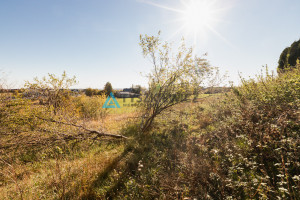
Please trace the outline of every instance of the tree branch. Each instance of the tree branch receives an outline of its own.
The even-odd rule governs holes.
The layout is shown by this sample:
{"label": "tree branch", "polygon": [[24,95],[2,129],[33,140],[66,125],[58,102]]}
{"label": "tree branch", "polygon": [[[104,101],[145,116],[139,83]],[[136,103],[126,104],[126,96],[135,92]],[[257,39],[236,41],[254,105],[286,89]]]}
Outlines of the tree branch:
{"label": "tree branch", "polygon": [[59,121],[52,119],[46,119],[36,116],[39,119],[46,121],[60,124],[67,125],[83,129],[83,130],[88,131],[88,134],[96,134],[98,138],[99,137],[103,137],[104,136],[116,138],[128,139],[128,138],[122,135],[113,134],[101,132],[94,130],[88,129],[81,125],[74,124],[65,122]]}

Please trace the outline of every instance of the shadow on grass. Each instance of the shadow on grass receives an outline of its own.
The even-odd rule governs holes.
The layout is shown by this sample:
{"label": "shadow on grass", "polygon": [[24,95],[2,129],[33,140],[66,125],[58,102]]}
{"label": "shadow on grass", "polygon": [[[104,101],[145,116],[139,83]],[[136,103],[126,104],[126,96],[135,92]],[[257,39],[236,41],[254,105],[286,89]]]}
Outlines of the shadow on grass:
{"label": "shadow on grass", "polygon": [[[132,144],[128,144],[123,153],[112,161],[105,169],[104,171],[98,174],[97,179],[92,182],[88,191],[85,195],[80,198],[82,199],[114,199],[123,188],[131,176],[134,176],[138,170],[139,161],[144,157],[147,157],[147,155],[150,151],[149,145],[144,141],[146,140],[136,139]],[[120,174],[117,179],[112,176],[116,169]],[[100,190],[100,196],[98,195]]]}
{"label": "shadow on grass", "polygon": [[174,156],[176,157],[174,149],[181,148],[179,144],[183,141],[183,135],[179,136],[175,132],[174,135],[170,134],[146,134],[138,136],[138,135],[133,136],[133,138],[127,145],[123,153],[112,161],[104,170],[95,177],[97,177],[90,185],[87,192],[80,199],[117,199],[121,197],[119,195],[123,193],[126,186],[131,177],[135,177],[138,173],[139,163],[141,160],[149,167],[155,168],[156,162],[158,159],[162,159],[161,157],[157,157],[156,152],[164,152],[168,159],[163,159],[166,167],[170,170],[174,170],[173,167],[174,167],[170,160],[175,160]]}

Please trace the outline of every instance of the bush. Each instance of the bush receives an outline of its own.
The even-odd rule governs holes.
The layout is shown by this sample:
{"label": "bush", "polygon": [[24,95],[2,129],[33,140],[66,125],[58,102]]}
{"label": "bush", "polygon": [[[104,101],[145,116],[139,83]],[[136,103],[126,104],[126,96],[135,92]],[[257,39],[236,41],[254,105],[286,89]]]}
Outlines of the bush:
{"label": "bush", "polygon": [[[198,106],[188,108],[191,104],[179,111],[173,110],[154,124],[151,134],[136,139],[137,143],[136,150],[136,159],[134,173],[130,174],[121,180],[117,190],[107,192],[110,195],[125,199],[186,199],[296,199],[299,194],[299,153],[300,139],[299,135],[300,69],[295,69],[277,77],[268,73],[259,76],[255,79],[248,80],[242,79],[242,85],[233,89],[232,93],[225,98],[222,98],[220,103],[206,108]],[[200,128],[195,129],[197,122]],[[197,118],[192,123],[192,118]]]}
{"label": "bush", "polygon": [[85,89],[85,95],[88,96],[101,95],[105,94],[105,91],[103,90],[94,89],[90,88],[86,88],[88,89]]}
{"label": "bush", "polygon": [[58,112],[62,110],[67,107],[68,107],[70,98],[69,89],[72,86],[78,83],[75,76],[71,78],[67,76],[66,72],[64,71],[62,75],[60,77],[49,73],[48,76],[44,76],[44,77],[40,79],[36,76],[32,82],[26,81],[25,85],[25,89],[26,87],[28,93],[33,93],[37,94],[33,96],[38,96],[44,98],[45,102],[41,101],[42,104],[48,105],[49,109],[52,109],[54,114],[58,114]]}
{"label": "bush", "polygon": [[79,108],[82,117],[92,119],[103,119],[108,113],[107,109],[103,109],[102,107],[105,102],[106,98],[104,94],[103,95],[97,96],[92,97],[82,96],[76,99],[76,103]]}
{"label": "bush", "polygon": [[278,77],[266,72],[265,76],[261,75],[256,79],[246,80],[242,79],[242,85],[234,89],[234,96],[228,98],[223,104],[219,106],[216,116],[218,118],[220,126],[214,133],[204,136],[205,141],[210,141],[205,144],[206,149],[203,153],[207,155],[206,159],[213,163],[211,168],[217,168],[211,173],[216,179],[209,177],[207,181],[213,183],[208,193],[216,195],[215,190],[223,191],[223,196],[214,196],[214,198],[222,198],[229,197],[247,199],[253,198],[258,199],[296,199],[299,194],[299,149],[300,142],[299,131],[300,127],[299,118],[300,92],[300,69],[296,68]]}

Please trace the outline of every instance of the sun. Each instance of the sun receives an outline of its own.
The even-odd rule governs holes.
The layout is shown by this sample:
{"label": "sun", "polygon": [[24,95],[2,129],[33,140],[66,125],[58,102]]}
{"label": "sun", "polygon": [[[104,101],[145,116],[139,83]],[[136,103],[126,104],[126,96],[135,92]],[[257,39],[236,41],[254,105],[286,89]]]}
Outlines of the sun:
{"label": "sun", "polygon": [[185,9],[183,9],[182,16],[183,25],[188,33],[192,33],[194,34],[209,28],[212,27],[216,17],[217,12],[216,14],[213,4],[209,4],[209,2],[204,0],[190,0],[189,2],[184,4]]}
{"label": "sun", "polygon": [[226,43],[231,46],[231,43],[225,38],[217,30],[219,24],[225,22],[224,17],[226,13],[232,6],[232,0],[227,0],[226,2],[221,0],[177,0],[181,3],[173,6],[165,5],[152,2],[154,0],[139,0],[142,2],[159,8],[171,12],[176,13],[177,17],[175,17],[171,22],[178,28],[170,34],[169,39],[173,38],[178,34],[188,39],[192,39],[194,44],[195,44],[201,41],[205,41],[210,34],[213,34]]}

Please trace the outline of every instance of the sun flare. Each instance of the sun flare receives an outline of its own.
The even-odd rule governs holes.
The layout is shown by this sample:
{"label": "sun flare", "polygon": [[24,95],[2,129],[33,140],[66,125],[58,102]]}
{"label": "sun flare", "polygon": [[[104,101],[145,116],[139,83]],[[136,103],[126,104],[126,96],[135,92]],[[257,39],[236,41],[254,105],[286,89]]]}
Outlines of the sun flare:
{"label": "sun flare", "polygon": [[139,0],[148,4],[177,14],[177,18],[171,21],[179,28],[170,35],[170,39],[177,35],[181,35],[188,39],[192,39],[194,44],[200,41],[205,41],[210,34],[214,35],[229,45],[232,46],[230,42],[220,34],[217,30],[219,23],[225,22],[223,18],[226,11],[232,7],[232,2],[233,1],[229,0],[225,2],[220,0],[180,0],[180,4],[174,4],[174,7],[164,5],[156,3],[151,0]]}
{"label": "sun flare", "polygon": [[182,13],[183,26],[185,26],[186,31],[194,33],[194,32],[198,33],[199,31],[203,31],[209,27],[213,26],[214,19],[216,16],[215,17],[214,7],[213,9],[212,4],[208,4],[208,2],[206,1],[198,1],[192,0],[185,4],[185,8]]}

